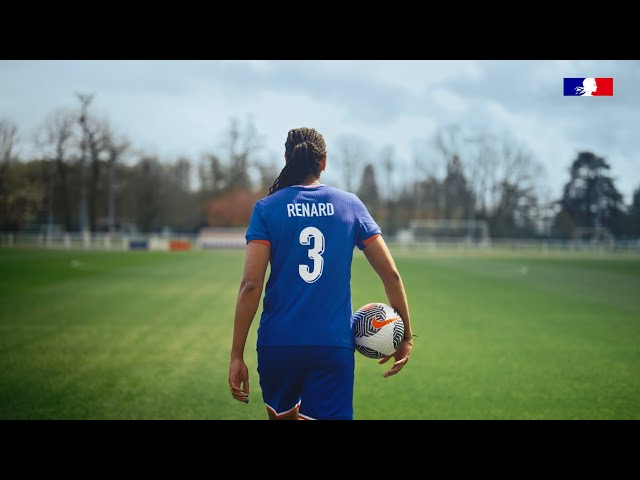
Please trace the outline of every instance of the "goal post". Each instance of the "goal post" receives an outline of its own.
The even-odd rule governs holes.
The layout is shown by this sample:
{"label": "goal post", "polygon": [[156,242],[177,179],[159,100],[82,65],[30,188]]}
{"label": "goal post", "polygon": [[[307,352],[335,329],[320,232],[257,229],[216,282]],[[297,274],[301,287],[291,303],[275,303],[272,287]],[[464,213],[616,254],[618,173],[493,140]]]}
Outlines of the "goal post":
{"label": "goal post", "polygon": [[399,234],[399,239],[402,243],[425,244],[438,245],[436,244],[451,245],[466,245],[484,248],[490,246],[490,238],[488,224],[485,220],[457,219],[414,219],[409,222],[408,228]]}
{"label": "goal post", "polygon": [[576,246],[605,246],[610,247],[614,245],[614,237],[609,229],[605,227],[576,227],[573,232],[573,241]]}

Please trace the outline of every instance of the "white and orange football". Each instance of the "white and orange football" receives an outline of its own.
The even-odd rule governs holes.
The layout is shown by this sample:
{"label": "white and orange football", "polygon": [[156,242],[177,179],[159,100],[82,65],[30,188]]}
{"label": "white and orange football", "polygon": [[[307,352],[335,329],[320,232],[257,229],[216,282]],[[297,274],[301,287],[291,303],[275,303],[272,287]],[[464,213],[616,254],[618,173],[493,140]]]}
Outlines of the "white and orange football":
{"label": "white and orange football", "polygon": [[404,335],[404,323],[398,312],[390,306],[384,303],[369,303],[358,309],[353,316],[352,330],[354,335],[356,350],[368,358],[380,358],[394,353],[399,346]]}

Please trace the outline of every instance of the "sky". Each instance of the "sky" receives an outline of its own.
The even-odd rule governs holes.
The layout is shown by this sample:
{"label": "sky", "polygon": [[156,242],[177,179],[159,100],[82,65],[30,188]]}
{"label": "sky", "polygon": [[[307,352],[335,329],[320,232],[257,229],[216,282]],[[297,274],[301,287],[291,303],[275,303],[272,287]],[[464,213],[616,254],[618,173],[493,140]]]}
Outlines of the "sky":
{"label": "sky", "polygon": [[[569,167],[580,151],[590,151],[604,158],[611,167],[609,172],[627,204],[640,183],[640,61],[632,60],[263,60],[151,60],[39,61],[0,61],[0,115],[18,125],[19,153],[31,153],[33,136],[49,114],[61,107],[76,108],[79,104],[76,93],[95,94],[89,109],[95,114],[107,118],[115,131],[131,139],[134,146],[172,162],[182,155],[198,162],[205,153],[221,152],[231,119],[237,119],[241,126],[253,122],[262,140],[264,160],[280,167],[288,130],[303,126],[316,128],[327,141],[328,161],[324,182],[340,185],[342,174],[330,160],[341,138],[357,138],[367,142],[374,165],[381,149],[392,145],[396,167],[390,180],[378,171],[378,183],[398,184],[416,177],[414,155],[416,144],[430,150],[436,131],[454,125],[473,135],[493,135],[514,140],[545,168],[541,186],[551,198],[558,199],[569,177]],[[613,97],[563,97],[564,77],[614,77]],[[429,160],[438,165],[437,153],[433,149]]]}

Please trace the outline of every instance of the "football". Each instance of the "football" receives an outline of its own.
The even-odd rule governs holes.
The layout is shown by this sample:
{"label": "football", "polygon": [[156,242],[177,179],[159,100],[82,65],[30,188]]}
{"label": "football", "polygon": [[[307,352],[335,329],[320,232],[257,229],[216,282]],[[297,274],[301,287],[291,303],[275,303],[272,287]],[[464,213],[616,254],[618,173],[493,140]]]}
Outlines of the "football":
{"label": "football", "polygon": [[394,353],[400,345],[404,335],[404,324],[398,312],[390,306],[384,303],[369,303],[358,309],[353,316],[352,330],[354,335],[356,351],[369,358],[380,358]]}

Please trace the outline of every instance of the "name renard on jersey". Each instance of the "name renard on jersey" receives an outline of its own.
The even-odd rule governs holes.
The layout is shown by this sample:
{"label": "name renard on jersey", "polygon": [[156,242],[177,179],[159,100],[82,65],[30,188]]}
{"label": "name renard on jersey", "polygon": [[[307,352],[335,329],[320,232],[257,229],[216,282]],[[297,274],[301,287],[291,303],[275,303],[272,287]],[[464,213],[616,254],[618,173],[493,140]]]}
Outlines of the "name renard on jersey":
{"label": "name renard on jersey", "polygon": [[334,207],[332,203],[287,203],[287,211],[288,217],[297,216],[307,217],[322,216],[330,216],[334,215]]}

